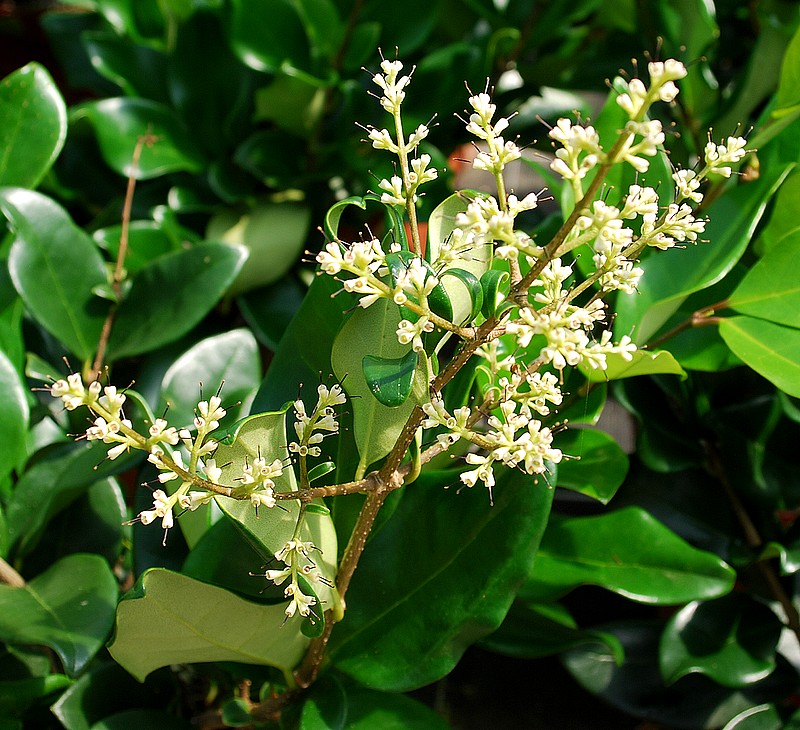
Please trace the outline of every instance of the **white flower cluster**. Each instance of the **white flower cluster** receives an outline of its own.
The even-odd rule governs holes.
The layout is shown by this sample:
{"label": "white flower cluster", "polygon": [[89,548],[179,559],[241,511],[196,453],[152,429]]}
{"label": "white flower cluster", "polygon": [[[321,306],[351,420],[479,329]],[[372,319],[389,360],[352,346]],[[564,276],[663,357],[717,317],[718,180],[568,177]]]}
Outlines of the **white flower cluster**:
{"label": "white flower cluster", "polygon": [[494,122],[492,120],[496,111],[496,105],[492,103],[489,94],[484,92],[469,97],[468,101],[472,109],[466,128],[468,132],[482,140],[485,144],[487,149],[478,152],[473,162],[473,168],[490,172],[496,176],[500,176],[507,164],[521,157],[521,151],[514,141],[505,141],[501,134],[509,127],[509,118],[501,118]]}
{"label": "white flower cluster", "polygon": [[581,180],[602,161],[605,161],[605,155],[601,147],[599,136],[594,127],[590,126],[573,125],[569,119],[561,118],[549,132],[549,137],[563,146],[555,151],[555,158],[550,165],[551,169],[566,180],[576,179]]}
{"label": "white flower cluster", "polygon": [[316,457],[322,455],[319,445],[325,437],[337,433],[339,426],[334,409],[335,406],[342,404],[346,401],[346,397],[340,385],[335,383],[330,389],[322,383],[317,388],[318,396],[318,401],[311,414],[307,413],[305,405],[299,398],[294,404],[296,419],[294,426],[298,440],[289,443],[288,448],[290,452],[296,454],[303,459],[309,456]]}
{"label": "white flower cluster", "polygon": [[548,470],[547,462],[558,463],[562,458],[562,451],[552,446],[553,433],[538,420],[531,417],[530,408],[523,407],[517,412],[518,402],[512,399],[502,401],[499,407],[502,417],[492,415],[487,419],[488,430],[479,432],[469,427],[470,408],[459,408],[452,415],[447,412],[441,399],[436,398],[422,407],[427,417],[421,425],[426,429],[443,426],[448,430],[437,437],[438,442],[446,447],[463,438],[475,444],[488,453],[484,454],[468,453],[465,458],[466,462],[475,468],[461,473],[460,480],[470,488],[480,480],[490,491],[495,483],[493,464],[498,461],[508,467],[519,468],[532,475],[542,474]]}
{"label": "white flower cluster", "polygon": [[298,582],[298,575],[302,575],[307,582],[313,585],[321,583],[328,586],[332,585],[323,575],[310,556],[313,552],[319,550],[311,543],[292,539],[275,553],[275,559],[286,564],[284,568],[267,570],[263,575],[268,580],[279,586],[283,584],[288,578],[290,582],[284,590],[284,596],[291,599],[285,611],[287,618],[292,618],[296,613],[306,618],[312,614],[312,608],[316,603],[315,597],[303,593]]}

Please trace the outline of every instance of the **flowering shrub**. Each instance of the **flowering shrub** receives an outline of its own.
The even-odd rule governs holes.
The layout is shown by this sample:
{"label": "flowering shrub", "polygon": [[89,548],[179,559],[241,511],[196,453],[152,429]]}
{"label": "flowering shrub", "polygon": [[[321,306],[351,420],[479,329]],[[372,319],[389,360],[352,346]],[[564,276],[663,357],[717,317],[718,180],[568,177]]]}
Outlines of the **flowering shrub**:
{"label": "flowering shrub", "polygon": [[[205,727],[253,725],[312,728],[388,722],[436,729],[442,718],[403,693],[448,676],[469,646],[528,659],[555,653],[581,684],[627,713],[680,727],[791,726],[800,623],[786,576],[795,574],[797,492],[789,443],[796,436],[800,374],[793,278],[797,270],[792,209],[798,42],[793,40],[775,100],[751,135],[722,126],[697,135],[703,70],[673,59],[654,60],[615,80],[602,110],[551,119],[534,155],[525,148],[529,129],[507,103],[517,61],[506,59],[503,82],[471,90],[455,119],[421,122],[432,59],[415,67],[381,55],[363,81],[335,80],[358,67],[349,42],[370,34],[370,20],[333,24],[340,51],[319,30],[338,18],[276,3],[287,30],[300,16],[314,50],[305,57],[276,34],[267,45],[247,30],[253,6],[245,1],[168,16],[163,50],[148,36],[147,7],[127,17],[102,8],[118,32],[136,36],[154,69],[163,59],[181,114],[192,114],[185,68],[196,37],[214,36],[212,17],[227,20],[236,59],[268,77],[269,129],[257,129],[232,101],[230,125],[248,129],[246,143],[220,136],[220,150],[198,152],[207,119],[187,132],[164,104],[135,96],[82,103],[70,111],[70,142],[91,127],[107,164],[127,177],[120,226],[109,226],[106,211],[84,231],[58,202],[62,169],[50,170],[64,143],[67,109],[44,69],[31,64],[0,83],[0,116],[34,112],[41,155],[31,164],[17,138],[0,165],[0,206],[8,223],[0,329],[0,386],[8,403],[0,428],[9,447],[0,467],[0,641],[5,642],[0,693],[23,723],[61,693],[51,712],[70,730],[100,721],[164,724],[168,711],[148,715],[139,699],[174,685],[182,715]],[[283,134],[309,115],[296,162],[310,173],[267,200],[254,199],[255,183],[282,187],[267,160],[286,146]],[[373,110],[358,102],[362,151],[324,141],[334,88],[349,99],[374,97]],[[441,149],[457,123],[470,138],[475,187],[451,191]],[[597,421],[606,402],[622,406],[639,421],[636,455],[629,457]],[[324,240],[309,238],[307,280],[277,281],[291,265],[312,210],[320,215]],[[116,80],[112,37],[89,31],[96,67]],[[285,252],[272,238],[264,249],[250,227],[272,231],[277,219],[296,232]],[[612,593],[639,604],[642,618],[620,622],[604,604]],[[112,135],[133,119],[140,126],[120,155]],[[513,173],[524,163],[548,182],[531,190]],[[349,154],[357,162],[333,179],[331,160]],[[255,333],[272,354],[264,377]],[[132,76],[125,91],[157,87]],[[321,180],[331,208],[317,212]],[[189,227],[201,213],[207,240]],[[109,681],[120,701],[103,705]],[[138,213],[163,193],[169,203]],[[290,308],[285,301],[299,287],[304,296]]]}

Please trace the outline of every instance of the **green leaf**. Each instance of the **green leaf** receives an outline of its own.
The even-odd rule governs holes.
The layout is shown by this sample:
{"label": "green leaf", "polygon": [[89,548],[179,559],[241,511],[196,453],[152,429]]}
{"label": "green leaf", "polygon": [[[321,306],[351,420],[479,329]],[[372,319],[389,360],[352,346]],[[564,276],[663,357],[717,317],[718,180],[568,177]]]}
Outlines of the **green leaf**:
{"label": "green leaf", "polygon": [[287,276],[272,285],[246,294],[237,298],[239,308],[248,325],[260,342],[272,351],[277,351],[279,344],[287,330],[287,325],[297,313],[302,303],[307,290],[295,277]]}
{"label": "green leaf", "polygon": [[362,362],[363,375],[367,384],[375,398],[383,405],[389,407],[398,407],[406,401],[411,393],[413,382],[419,359],[417,352],[410,350],[407,354],[400,358],[386,358],[369,355],[364,356]]}
{"label": "green leaf", "polygon": [[[134,589],[118,605],[115,634],[108,648],[115,660],[141,681],[154,669],[172,664],[218,661],[233,661],[274,666],[286,672],[290,671],[303,655],[308,641],[301,633],[297,622],[285,622],[284,605],[267,606],[249,602],[225,590],[164,569],[152,569],[144,573]],[[158,628],[158,640],[154,640],[154,627]],[[235,622],[224,617],[236,617]],[[218,620],[208,620],[211,615]]]}
{"label": "green leaf", "polygon": [[745,687],[764,678],[774,671],[776,647],[783,627],[782,623],[770,608],[744,595],[731,595],[712,601],[690,603],[672,617],[665,628],[660,647],[660,668],[665,681],[670,684],[690,673],[703,673],[724,687]]}
{"label": "green leaf", "polygon": [[642,375],[661,374],[677,374],[686,379],[686,373],[670,352],[665,350],[655,351],[635,350],[628,359],[619,353],[611,353],[606,356],[607,369],[595,369],[584,361],[579,364],[578,368],[589,382],[603,382]]}
{"label": "green leaf", "polygon": [[323,682],[315,683],[303,708],[299,730],[344,730],[406,730],[411,727],[417,730],[446,730],[449,726],[438,714],[422,703],[408,696],[380,692],[353,685],[341,686],[338,680],[329,676]]}
{"label": "green leaf", "polygon": [[499,629],[481,641],[481,646],[507,656],[530,659],[552,655],[586,644],[600,644],[612,652],[617,664],[621,664],[624,658],[624,651],[619,641],[614,635],[607,632],[580,629],[565,608],[558,603],[526,605],[520,602],[515,602]]}
{"label": "green leaf", "polygon": [[76,676],[102,647],[113,624],[113,615],[117,597],[117,582],[107,563],[100,556],[85,554],[66,556],[20,589],[0,584],[0,639],[11,643],[42,644],[50,647],[57,653],[69,675]]}
{"label": "green leaf", "polygon": [[618,336],[629,333],[638,344],[646,343],[658,332],[690,294],[710,286],[721,280],[733,267],[744,252],[769,201],[793,166],[785,164],[781,169],[768,175],[763,175],[757,182],[740,185],[728,191],[714,202],[708,210],[709,220],[704,235],[709,241],[682,249],[675,248],[664,251],[654,251],[639,263],[644,272],[636,295],[623,295],[618,298],[618,313],[614,329]]}
{"label": "green leaf", "polygon": [[770,251],[786,238],[794,238],[793,234],[800,232],[800,172],[794,171],[786,179],[778,189],[769,219],[766,224],[760,232],[756,244],[762,255]]}
{"label": "green leaf", "polygon": [[409,347],[400,344],[397,339],[396,330],[401,318],[398,307],[388,300],[380,299],[367,309],[357,308],[338,333],[331,354],[331,363],[335,373],[350,398],[354,416],[354,433],[363,469],[388,454],[413,409],[424,396],[425,378],[418,368],[412,390],[420,392],[409,396],[401,406],[390,408],[379,402],[365,378],[362,365],[365,356],[393,359],[408,357]]}
{"label": "green leaf", "polygon": [[363,555],[348,592],[346,620],[332,633],[330,647],[333,665],[370,687],[395,692],[416,688],[431,683],[449,672],[469,645],[497,628],[505,617],[521,580],[526,576],[547,520],[553,490],[527,476],[510,470],[499,477],[492,506],[484,489],[442,489],[458,482],[457,472],[423,473],[402,498],[393,516],[373,538]]}
{"label": "green leaf", "polygon": [[774,108],[772,112],[773,116],[778,117],[786,113],[800,103],[800,54],[800,28],[795,33],[784,55],[781,70],[780,78],[776,95]]}
{"label": "green leaf", "polygon": [[142,730],[142,728],[157,728],[161,730],[191,730],[193,725],[188,722],[165,710],[139,709],[132,709],[110,715],[91,726],[91,730]]}
{"label": "green leaf", "polygon": [[[453,277],[461,282],[469,298],[471,309],[466,319],[455,323],[463,325],[471,322],[476,318],[483,308],[483,289],[480,282],[473,273],[461,268],[447,268],[441,273],[440,278],[442,281],[447,277]],[[463,297],[457,297],[457,301],[464,298]]]}
{"label": "green leaf", "polygon": [[269,24],[264,23],[265,8],[259,0],[233,0],[230,35],[230,40],[236,53],[243,63],[259,71],[277,72],[285,61],[303,68],[308,62],[308,42],[300,19],[293,3],[288,0],[273,0],[269,8]]}
{"label": "green leaf", "polygon": [[[71,680],[63,674],[53,674],[40,677],[33,677],[16,680],[0,680],[0,718],[7,720],[21,715],[34,704],[39,703],[43,704],[49,696],[64,689],[72,684]],[[1,723],[0,728],[4,727]]]}
{"label": "green leaf", "polygon": [[559,487],[582,493],[605,504],[609,502],[623,482],[628,471],[629,462],[625,453],[613,438],[602,431],[586,428],[575,429],[571,428],[558,434],[553,444],[567,456],[576,458],[566,458],[559,463],[557,483]]}
{"label": "green leaf", "polygon": [[732,351],[747,365],[790,395],[800,398],[800,329],[785,327],[768,321],[742,316],[722,319],[719,324],[720,334]]}
{"label": "green leaf", "polygon": [[740,313],[795,328],[800,327],[800,231],[781,240],[757,263],[750,270],[728,300],[728,306]]}
{"label": "green leaf", "polygon": [[[124,266],[129,277],[134,275],[154,259],[169,253],[178,248],[163,227],[153,221],[132,221],[128,229],[128,245],[125,257]],[[99,246],[108,251],[114,261],[118,255],[122,225],[115,225],[97,230],[93,234],[93,238]]]}
{"label": "green leaf", "polygon": [[0,191],[0,206],[8,219],[16,237],[9,256],[9,269],[14,285],[31,313],[41,325],[62,342],[73,353],[83,360],[89,359],[95,351],[105,317],[106,305],[92,294],[93,288],[106,282],[106,270],[102,258],[89,237],[75,225],[67,213],[52,200],[36,192],[15,188],[5,188]]}
{"label": "green leaf", "polygon": [[480,278],[480,283],[484,294],[483,299],[482,312],[487,319],[496,314],[502,293],[502,286],[509,280],[509,274],[504,271],[491,269],[483,273]]}
{"label": "green leaf", "polygon": [[45,68],[37,63],[30,63],[0,81],[0,182],[0,186],[36,187],[57,158],[65,142],[67,130],[66,106],[53,80]]}
{"label": "green leaf", "polygon": [[206,238],[244,246],[250,254],[239,275],[231,288],[231,294],[237,294],[274,283],[283,277],[295,263],[302,250],[308,233],[310,220],[310,209],[304,204],[288,203],[259,203],[240,215],[232,210],[223,210],[210,220],[206,233]]}
{"label": "green leaf", "polygon": [[723,730],[781,730],[786,728],[775,705],[769,704],[761,704],[750,708],[738,714],[726,724]]}
{"label": "green leaf", "polygon": [[20,462],[25,455],[26,447],[26,440],[29,418],[29,409],[26,389],[17,371],[4,352],[0,349],[0,396],[3,406],[0,416],[0,442],[3,446],[0,456],[0,480],[6,477]]}
{"label": "green leaf", "polygon": [[366,210],[367,204],[367,197],[351,196],[335,203],[328,210],[325,217],[325,235],[331,239],[338,239],[338,230],[341,218],[344,213],[346,208],[351,205]]}
{"label": "green leaf", "polygon": [[260,383],[260,360],[257,342],[249,330],[243,328],[206,338],[198,342],[174,361],[164,375],[162,382],[161,399],[164,404],[169,406],[169,422],[178,428],[191,426],[196,406],[201,399],[201,389],[206,398],[222,387],[221,396],[229,411],[237,402],[248,401]]}
{"label": "green leaf", "polygon": [[694,548],[639,507],[628,507],[602,516],[552,519],[535,559],[532,578],[519,594],[528,600],[545,601],[561,596],[577,586],[589,584],[596,585],[642,603],[661,605],[679,604],[690,600],[716,598],[729,592],[733,586],[736,573],[715,555]]}
{"label": "green leaf", "polygon": [[162,256],[141,269],[133,280],[130,291],[119,306],[108,348],[109,358],[117,359],[147,352],[177,339],[190,330],[210,311],[235,279],[248,254],[243,247],[220,243],[205,243]]}
{"label": "green leaf", "polygon": [[[72,122],[85,118],[91,123],[96,133],[102,155],[108,165],[119,174],[141,180],[149,179],[173,172],[183,171],[197,173],[202,171],[205,165],[202,155],[190,139],[187,131],[172,110],[164,104],[141,98],[109,98],[98,101],[86,102],[71,109]],[[156,136],[155,140],[142,146],[140,157],[134,168],[133,161],[134,150],[139,139],[149,135]]]}
{"label": "green leaf", "polygon": [[[396,253],[386,254],[385,263],[391,276],[393,285],[405,275],[412,261],[416,259],[421,260],[423,266],[427,271],[426,279],[430,276],[435,276],[433,269],[428,263],[409,251],[403,250]],[[444,318],[452,321],[453,315],[453,310],[450,298],[443,285],[439,282],[429,294],[428,299],[431,310]]]}

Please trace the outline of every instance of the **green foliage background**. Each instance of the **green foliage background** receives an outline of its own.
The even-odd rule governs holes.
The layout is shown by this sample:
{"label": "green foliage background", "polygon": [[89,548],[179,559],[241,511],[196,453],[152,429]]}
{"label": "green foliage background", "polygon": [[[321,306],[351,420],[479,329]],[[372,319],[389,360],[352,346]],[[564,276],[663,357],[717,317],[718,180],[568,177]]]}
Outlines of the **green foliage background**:
{"label": "green foliage background", "polygon": [[[616,301],[615,332],[670,351],[680,367],[641,366],[639,377],[594,383],[575,374],[567,389],[577,396],[563,413],[574,425],[593,426],[608,399],[622,406],[637,435],[629,454],[603,429],[568,430],[560,447],[582,460],[563,464],[552,490],[512,473],[498,484],[492,509],[480,491],[455,493],[453,470],[429,471],[386,511],[355,577],[344,622],[333,631],[330,670],[280,726],[304,728],[443,727],[446,719],[403,693],[445,678],[471,644],[518,660],[557,655],[577,683],[628,715],[665,727],[764,730],[800,727],[796,703],[800,665],[796,578],[800,565],[798,438],[800,434],[800,177],[800,16],[796,2],[608,1],[462,0],[77,0],[34,10],[19,2],[0,21],[5,77],[0,83],[0,527],[0,556],[25,579],[25,586],[0,585],[0,728],[179,728],[215,709],[229,726],[250,722],[236,693],[242,679],[252,681],[252,699],[264,699],[303,654],[305,636],[259,634],[242,650],[236,622],[281,621],[282,608],[249,577],[281,540],[260,533],[249,543],[231,525],[238,518],[184,520],[163,549],[160,534],[124,524],[149,501],[138,484],[154,476],[136,457],[104,462],[103,450],[67,439],[86,425],[31,390],[44,379],[91,363],[110,306],[117,316],[106,356],[117,384],[131,382],[153,408],[190,422],[199,382],[213,392],[224,379],[231,423],[250,412],[277,411],[305,385],[348,367],[334,343],[352,304],[329,298],[335,285],[312,277],[302,251],[320,248],[319,224],[354,239],[363,224],[385,229],[380,205],[328,210],[346,195],[364,195],[391,170],[363,144],[361,124],[383,124],[366,92],[381,49],[417,66],[405,121],[411,128],[439,114],[425,150],[440,168],[457,169],[466,139],[458,119],[467,87],[493,86],[503,115],[516,110],[512,131],[541,152],[549,151],[544,124],[576,110],[613,135],[614,107],[601,110],[606,81],[644,52],[689,63],[668,144],[670,161],[690,165],[712,127],[716,138],[747,129],[756,152],[739,178],[713,189],[705,244],[646,258],[640,292]],[[129,174],[137,179],[123,293],[109,288]],[[386,453],[378,435],[356,429],[338,445],[337,469],[352,475],[366,439],[376,461]],[[357,508],[352,497],[318,522],[319,539],[343,547]],[[190,608],[217,605],[224,625],[183,626],[161,595]],[[274,414],[248,424],[233,452],[279,427]],[[451,192],[453,174],[442,176],[423,201],[423,215]],[[530,224],[543,237],[559,217],[556,209]],[[156,137],[132,167],[133,150],[142,134]],[[137,423],[150,416],[143,400],[131,415]],[[557,203],[567,200],[556,181],[547,179]]]}

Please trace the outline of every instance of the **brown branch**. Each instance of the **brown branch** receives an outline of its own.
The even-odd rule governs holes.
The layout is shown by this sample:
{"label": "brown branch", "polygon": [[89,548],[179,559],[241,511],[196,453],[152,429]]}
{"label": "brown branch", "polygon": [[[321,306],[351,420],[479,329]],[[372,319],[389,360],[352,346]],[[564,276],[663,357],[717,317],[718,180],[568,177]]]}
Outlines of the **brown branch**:
{"label": "brown branch", "polygon": [[6,561],[0,556],[0,583],[7,585],[14,588],[20,588],[25,587],[26,583],[23,577]]}

